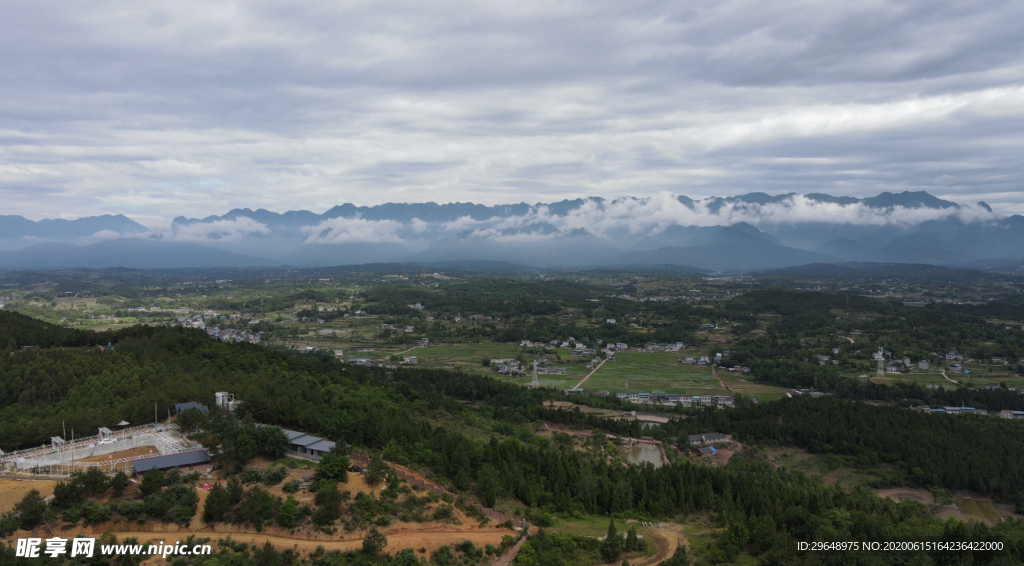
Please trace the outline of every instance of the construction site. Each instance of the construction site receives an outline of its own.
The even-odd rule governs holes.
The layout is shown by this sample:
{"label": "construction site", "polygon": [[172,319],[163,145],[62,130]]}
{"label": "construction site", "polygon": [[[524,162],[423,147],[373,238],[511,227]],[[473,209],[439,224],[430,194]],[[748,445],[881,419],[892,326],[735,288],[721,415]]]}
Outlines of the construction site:
{"label": "construction site", "polygon": [[98,468],[110,474],[120,470],[130,474],[134,471],[133,463],[145,459],[204,450],[201,446],[184,438],[175,424],[147,424],[114,431],[101,427],[95,435],[67,440],[59,436],[52,437],[49,445],[0,454],[0,472],[22,476],[65,477],[76,471],[84,472],[91,468]]}

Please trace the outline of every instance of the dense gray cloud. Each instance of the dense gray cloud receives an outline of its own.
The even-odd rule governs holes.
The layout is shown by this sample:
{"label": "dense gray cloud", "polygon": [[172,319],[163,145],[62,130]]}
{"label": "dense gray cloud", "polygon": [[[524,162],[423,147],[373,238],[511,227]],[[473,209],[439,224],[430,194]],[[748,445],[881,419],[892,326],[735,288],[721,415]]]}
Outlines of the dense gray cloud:
{"label": "dense gray cloud", "polygon": [[[5,213],[40,218],[123,212],[150,226],[165,226],[174,215],[201,216],[237,207],[322,210],[339,203],[376,204],[389,201],[545,202],[585,196],[732,195],[758,191],[866,196],[885,191],[923,190],[958,201],[986,200],[999,212],[1024,212],[1020,148],[1024,139],[1024,4],[1017,2],[873,2],[851,3],[727,1],[707,4],[668,2],[400,2],[67,2],[5,1],[0,26],[0,189]],[[386,238],[392,226],[354,223],[325,227],[310,238]],[[222,237],[234,237],[253,227],[226,227]]]}

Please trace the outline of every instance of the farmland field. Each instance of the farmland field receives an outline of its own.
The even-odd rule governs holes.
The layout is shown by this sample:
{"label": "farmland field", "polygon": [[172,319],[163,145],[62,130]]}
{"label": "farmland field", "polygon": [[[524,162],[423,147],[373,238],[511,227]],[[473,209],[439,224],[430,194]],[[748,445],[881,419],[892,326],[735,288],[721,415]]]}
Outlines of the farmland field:
{"label": "farmland field", "polygon": [[985,520],[986,516],[982,512],[976,501],[968,498],[963,498],[961,503],[960,510],[967,517],[979,520]]}
{"label": "farmland field", "polygon": [[583,386],[584,389],[601,389],[618,392],[631,390],[647,392],[660,392],[686,394],[716,393],[723,392],[718,380],[709,368],[678,363],[680,354],[669,352],[644,353],[640,352],[621,352],[616,355],[617,361],[605,363]]}
{"label": "farmland field", "polygon": [[1002,516],[995,508],[991,502],[986,500],[976,500],[976,503],[983,516],[990,521],[997,522],[1002,520]]}

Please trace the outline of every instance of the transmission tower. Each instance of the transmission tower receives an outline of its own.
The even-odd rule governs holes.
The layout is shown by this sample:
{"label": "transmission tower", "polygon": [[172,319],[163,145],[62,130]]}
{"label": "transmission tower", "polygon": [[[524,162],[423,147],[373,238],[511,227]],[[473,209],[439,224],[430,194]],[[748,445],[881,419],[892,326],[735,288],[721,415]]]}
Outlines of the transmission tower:
{"label": "transmission tower", "polygon": [[537,363],[535,360],[533,363],[532,380],[530,384],[531,387],[537,388],[539,387],[539,383],[537,369]]}
{"label": "transmission tower", "polygon": [[878,352],[873,356],[877,362],[877,368],[876,377],[885,377],[884,356],[884,350],[880,346]]}

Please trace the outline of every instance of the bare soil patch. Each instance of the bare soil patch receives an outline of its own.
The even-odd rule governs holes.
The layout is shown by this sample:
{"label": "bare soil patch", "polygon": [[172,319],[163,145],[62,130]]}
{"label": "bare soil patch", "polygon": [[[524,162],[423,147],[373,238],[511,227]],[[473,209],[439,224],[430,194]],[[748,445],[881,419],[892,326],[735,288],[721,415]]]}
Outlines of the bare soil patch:
{"label": "bare soil patch", "polygon": [[107,455],[102,455],[85,458],[75,461],[88,462],[101,462],[123,458],[132,458],[148,456],[154,456],[158,455],[157,451],[152,447],[148,446],[144,446],[122,451],[111,453]]}
{"label": "bare soil patch", "polygon": [[890,488],[892,489],[874,490],[879,497],[888,498],[898,503],[902,501],[916,501],[926,506],[935,505],[935,500],[933,494],[927,490],[911,488]]}
{"label": "bare soil patch", "polygon": [[33,489],[39,490],[41,496],[45,498],[52,495],[56,482],[45,480],[24,480],[0,479],[0,513],[5,513],[14,509],[15,505],[22,500],[27,493]]}

